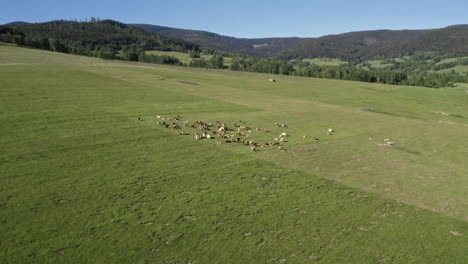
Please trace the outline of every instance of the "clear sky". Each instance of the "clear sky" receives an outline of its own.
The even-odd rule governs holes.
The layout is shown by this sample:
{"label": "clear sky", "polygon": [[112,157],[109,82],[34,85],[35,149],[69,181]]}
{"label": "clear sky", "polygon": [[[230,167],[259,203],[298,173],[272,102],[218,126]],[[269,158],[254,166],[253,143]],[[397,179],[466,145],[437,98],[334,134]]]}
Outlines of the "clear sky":
{"label": "clear sky", "polygon": [[127,23],[145,23],[179,28],[204,30],[230,36],[251,38],[256,37],[311,37],[355,31],[381,29],[418,29],[437,28],[455,24],[468,24],[468,0],[323,0],[319,1],[313,0],[236,0],[232,1],[212,0],[185,1],[177,0],[129,0],[125,1],[119,0],[16,0],[12,1],[4,0],[1,5],[0,25],[14,21],[41,22],[58,19],[71,19],[82,20],[93,17],[104,19],[108,18]]}

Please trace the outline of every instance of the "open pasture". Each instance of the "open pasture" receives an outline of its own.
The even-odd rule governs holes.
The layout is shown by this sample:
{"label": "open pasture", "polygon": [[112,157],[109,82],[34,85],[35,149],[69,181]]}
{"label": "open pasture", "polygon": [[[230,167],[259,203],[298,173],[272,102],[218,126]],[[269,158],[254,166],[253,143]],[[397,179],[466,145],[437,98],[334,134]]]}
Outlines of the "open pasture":
{"label": "open pasture", "polygon": [[315,58],[313,59],[302,59],[302,61],[304,61],[308,62],[322,66],[336,66],[345,65],[348,63],[345,61],[343,61],[339,59],[329,58]]}
{"label": "open pasture", "polygon": [[[187,53],[172,51],[162,51],[152,50],[150,51],[145,51],[145,54],[150,55],[154,55],[163,56],[163,55],[176,57],[177,58],[183,63],[187,65],[195,58],[191,58],[189,54]],[[211,59],[214,55],[206,54],[202,54],[201,53],[200,58],[207,60]],[[225,65],[229,66],[230,64],[231,58],[227,57],[223,57],[224,63]]]}
{"label": "open pasture", "polygon": [[[270,75],[107,61],[0,45],[0,263],[452,263],[466,263],[468,259],[468,143],[468,95],[462,87],[439,89],[383,85],[333,80],[276,76],[278,83],[267,82]],[[212,122],[220,120],[237,132],[235,124],[248,126],[249,141],[271,142],[282,133],[287,133],[284,151],[268,147],[251,150],[250,146],[213,139],[193,139],[199,128],[185,128],[185,120],[192,124],[197,120]],[[155,116],[164,117],[168,123],[177,122],[188,135],[177,135],[176,130],[156,124],[162,119]],[[387,137],[395,143],[393,147],[380,146]],[[166,119],[179,115],[181,120]],[[329,127],[335,131],[327,136]],[[270,131],[256,131],[256,127]]]}

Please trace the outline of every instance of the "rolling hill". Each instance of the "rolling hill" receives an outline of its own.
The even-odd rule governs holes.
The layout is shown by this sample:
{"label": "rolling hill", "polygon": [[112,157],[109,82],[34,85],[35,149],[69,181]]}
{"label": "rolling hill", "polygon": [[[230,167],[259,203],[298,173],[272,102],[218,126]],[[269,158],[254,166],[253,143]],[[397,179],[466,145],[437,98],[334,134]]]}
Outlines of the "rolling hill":
{"label": "rolling hill", "polygon": [[162,35],[183,39],[213,49],[229,52],[247,54],[262,57],[270,57],[275,56],[288,59],[325,57],[346,59],[379,57],[392,57],[410,54],[419,51],[433,51],[453,55],[468,55],[468,25],[456,25],[438,29],[414,30],[381,30],[352,32],[335,35],[329,35],[317,38],[265,38],[251,39],[230,37],[204,31],[180,29],[146,24],[134,24],[134,26],[158,33]]}
{"label": "rolling hill", "polygon": [[412,30],[381,30],[352,32],[335,35],[329,35],[316,38],[301,38],[295,37],[273,38],[236,38],[205,31],[174,28],[147,24],[126,24],[111,20],[104,20],[93,23],[57,20],[43,23],[14,22],[5,25],[23,32],[28,36],[40,38],[44,37],[64,40],[72,42],[85,42],[89,45],[93,46],[101,44],[115,43],[127,45],[144,40],[156,40],[160,44],[148,45],[150,49],[163,47],[170,47],[181,50],[188,50],[199,46],[228,53],[249,55],[259,57],[275,57],[285,59],[323,58],[357,59],[380,58],[390,58],[413,54],[417,52],[436,52],[447,55],[456,56],[468,56],[468,25],[456,25],[438,29]]}
{"label": "rolling hill", "polygon": [[215,33],[205,31],[181,29],[145,24],[132,24],[134,26],[160,34],[166,36],[182,39],[212,49],[232,53],[244,54],[262,57],[270,57],[275,56],[302,42],[307,39],[294,37],[276,38],[257,38],[253,39],[243,38],[238,38],[220,35]]}
{"label": "rolling hill", "polygon": [[445,54],[458,56],[468,54],[468,25],[457,25],[439,29],[419,30],[387,30],[365,31],[347,33],[336,35],[331,35],[318,38],[305,40],[298,45],[289,49],[280,56],[284,58],[300,58],[327,57],[348,59],[353,58],[392,57],[411,54],[415,52],[429,51],[433,51]]}
{"label": "rolling hill", "polygon": [[4,26],[15,29],[25,35],[25,41],[30,40],[30,42],[41,42],[45,39],[51,42],[58,41],[65,45],[69,50],[75,48],[85,49],[90,51],[104,49],[119,51],[125,46],[131,46],[143,49],[177,50],[179,51],[190,50],[194,48],[198,48],[198,45],[179,39],[169,37],[138,28],[133,27],[117,21],[111,20],[97,20],[89,22],[83,22],[60,20],[40,23],[12,22]]}

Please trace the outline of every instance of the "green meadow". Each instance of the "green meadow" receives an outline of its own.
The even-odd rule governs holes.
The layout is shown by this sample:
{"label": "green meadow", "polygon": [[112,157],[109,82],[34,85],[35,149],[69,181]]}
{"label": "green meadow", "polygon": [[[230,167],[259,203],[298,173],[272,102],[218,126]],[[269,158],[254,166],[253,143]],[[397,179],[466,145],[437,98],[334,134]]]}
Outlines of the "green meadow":
{"label": "green meadow", "polygon": [[[250,73],[112,61],[0,45],[0,263],[371,263],[468,263],[468,86],[436,89]],[[183,125],[198,120],[213,122],[219,119],[232,128],[240,120],[249,127],[247,139],[260,143],[271,142],[282,133],[287,133],[283,151],[270,147],[252,149],[239,143],[228,143],[219,138],[195,140],[192,135],[200,130]],[[179,130],[191,135],[178,135],[173,130],[157,124],[158,116],[172,118],[181,115]],[[382,146],[387,138],[396,144],[392,147]],[[268,82],[268,78],[275,78],[278,82]],[[255,131],[262,127],[270,132]],[[327,136],[329,127],[335,132]],[[278,128],[275,123],[287,125]]]}
{"label": "green meadow", "polygon": [[383,62],[385,61],[383,60],[371,60],[367,62],[371,65],[371,67],[379,69],[384,69],[384,68],[392,66],[393,64]]}
{"label": "green meadow", "polygon": [[[175,51],[162,51],[152,50],[150,51],[145,51],[145,54],[150,55],[154,55],[163,56],[161,55],[172,56],[178,58],[181,62],[188,65],[192,60],[193,60],[188,53],[179,52]],[[214,55],[206,54],[202,54],[201,53],[200,58],[207,60],[211,59]],[[231,58],[227,57],[223,57],[225,66],[229,66],[231,63]]]}
{"label": "green meadow", "polygon": [[439,70],[438,72],[442,72],[449,73],[454,72],[462,74],[468,74],[468,66],[466,65],[459,65],[446,69]]}
{"label": "green meadow", "polygon": [[345,65],[348,63],[345,61],[343,61],[339,59],[331,58],[314,58],[312,59],[305,59],[301,60],[304,61],[308,62],[322,66],[336,66]]}
{"label": "green meadow", "polygon": [[440,61],[436,63],[436,65],[449,63],[454,62],[460,59],[468,59],[468,57],[457,57],[455,58],[449,58],[441,60]]}

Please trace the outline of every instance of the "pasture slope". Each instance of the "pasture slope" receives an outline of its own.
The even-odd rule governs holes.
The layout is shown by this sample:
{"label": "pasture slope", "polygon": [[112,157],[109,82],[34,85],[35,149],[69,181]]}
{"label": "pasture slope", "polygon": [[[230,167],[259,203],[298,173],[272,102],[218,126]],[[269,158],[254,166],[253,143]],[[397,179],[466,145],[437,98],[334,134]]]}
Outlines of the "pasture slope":
{"label": "pasture slope", "polygon": [[[159,51],[153,50],[151,51],[145,51],[146,56],[147,55],[152,55],[163,56],[163,55],[176,57],[178,59],[184,64],[189,65],[190,63],[194,58],[190,57],[189,53],[178,52],[174,51]],[[223,62],[225,66],[229,67],[231,64],[231,58],[229,57],[223,57]],[[206,60],[210,60],[213,56],[214,55],[207,54],[201,54],[200,58]]]}
{"label": "pasture slope", "polygon": [[[107,61],[15,47],[0,46],[0,263],[468,263],[468,167],[467,163],[468,95],[463,88],[439,89],[381,85],[331,80],[277,76],[278,83],[266,82],[269,75]],[[155,115],[172,117],[178,114],[185,120],[223,120],[229,125],[242,118],[247,126],[267,128],[270,133],[251,131],[249,137],[259,141],[270,141],[281,132],[287,132],[286,153],[267,147],[255,152],[239,144],[216,144],[216,140],[194,140],[192,136],[175,135],[174,131],[157,125]],[[385,137],[392,139],[396,145],[392,148],[379,147]],[[274,122],[287,124],[289,128],[276,128]],[[335,129],[334,135],[325,135],[328,128]]]}

